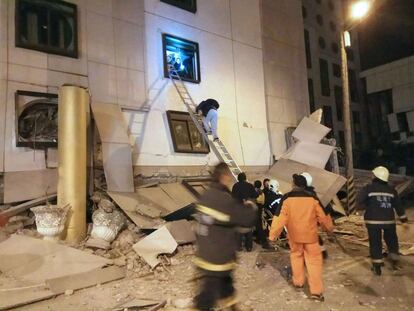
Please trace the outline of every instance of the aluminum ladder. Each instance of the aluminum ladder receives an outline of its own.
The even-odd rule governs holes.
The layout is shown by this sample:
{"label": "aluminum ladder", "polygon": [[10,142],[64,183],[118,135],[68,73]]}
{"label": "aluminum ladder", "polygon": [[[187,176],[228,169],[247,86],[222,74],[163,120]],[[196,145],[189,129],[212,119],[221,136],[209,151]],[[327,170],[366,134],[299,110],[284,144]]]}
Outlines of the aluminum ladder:
{"label": "aluminum ladder", "polygon": [[236,181],[238,174],[242,172],[241,170],[221,140],[213,141],[205,131],[202,122],[202,117],[195,113],[197,106],[189,93],[183,81],[174,66],[170,65],[168,67],[169,77],[178,93],[196,127],[215,154],[220,161],[224,162],[228,165],[231,172]]}

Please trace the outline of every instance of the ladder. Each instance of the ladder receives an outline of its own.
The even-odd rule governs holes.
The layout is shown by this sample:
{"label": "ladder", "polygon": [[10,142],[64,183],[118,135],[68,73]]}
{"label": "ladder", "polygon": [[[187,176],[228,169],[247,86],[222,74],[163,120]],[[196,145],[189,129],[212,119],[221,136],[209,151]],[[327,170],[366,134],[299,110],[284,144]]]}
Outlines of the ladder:
{"label": "ladder", "polygon": [[202,117],[195,113],[197,106],[189,93],[183,81],[177,71],[172,65],[168,65],[169,77],[178,93],[188,112],[197,129],[213,151],[219,160],[226,163],[228,165],[231,172],[237,182],[237,175],[242,172],[241,170],[223,143],[219,140],[213,141],[205,131],[202,122]]}

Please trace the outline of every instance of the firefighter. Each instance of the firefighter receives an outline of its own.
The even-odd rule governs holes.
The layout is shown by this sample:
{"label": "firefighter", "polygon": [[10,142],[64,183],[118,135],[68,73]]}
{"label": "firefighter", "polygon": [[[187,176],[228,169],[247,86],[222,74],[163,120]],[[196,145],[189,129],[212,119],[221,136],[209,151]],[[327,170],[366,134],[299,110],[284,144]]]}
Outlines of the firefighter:
{"label": "firefighter", "polygon": [[389,177],[389,173],[388,169],[382,166],[378,166],[373,171],[373,178],[372,183],[363,188],[359,195],[358,201],[365,209],[364,218],[368,233],[369,240],[370,254],[372,262],[372,270],[375,275],[381,275],[381,266],[383,266],[382,239],[382,235],[384,235],[384,239],[388,249],[389,257],[391,261],[393,269],[399,269],[399,248],[398,239],[396,231],[396,223],[394,209],[405,228],[408,226],[407,221],[408,221],[403,208],[400,203],[399,196],[395,189],[388,184]]}
{"label": "firefighter", "polygon": [[258,208],[258,213],[256,221],[256,241],[261,245],[263,249],[268,249],[270,248],[269,244],[267,240],[267,235],[264,229],[266,228],[263,223],[263,208],[265,201],[265,195],[261,189],[262,185],[262,183],[260,180],[256,180],[254,183],[255,190],[258,196],[257,196],[256,200],[256,204]]}
{"label": "firefighter", "polygon": [[202,195],[198,204],[196,217],[198,221],[197,236],[197,251],[194,263],[199,269],[202,275],[201,279],[202,283],[200,292],[195,299],[196,307],[200,310],[212,310],[216,305],[218,301],[221,308],[232,306],[236,305],[235,292],[233,285],[232,272],[236,265],[236,251],[238,246],[237,233],[237,227],[251,227],[255,224],[257,212],[255,204],[248,200],[244,205],[233,198],[229,189],[233,181],[233,178],[227,164],[221,163],[214,168],[212,186]]}
{"label": "firefighter", "polygon": [[333,225],[331,217],[325,214],[321,205],[312,195],[305,191],[306,185],[306,181],[305,177],[295,174],[293,177],[293,190],[284,196],[279,217],[274,217],[269,235],[269,239],[273,241],[279,236],[285,226],[287,229],[290,249],[291,253],[290,256],[293,276],[292,279],[294,287],[302,289],[305,282],[305,262],[308,275],[308,282],[312,299],[319,301],[324,301],[323,291],[322,272],[323,260],[320,246],[318,242],[318,224],[325,230],[329,232],[333,232]]}
{"label": "firefighter", "polygon": [[[246,173],[242,172],[238,174],[238,182],[233,185],[232,189],[232,193],[233,197],[241,203],[243,203],[248,200],[255,200],[259,195],[256,191],[253,185],[247,181]],[[253,228],[239,228],[239,250],[242,251],[244,245],[247,252],[251,252],[253,248]]]}
{"label": "firefighter", "polygon": [[[305,190],[315,197],[315,198],[319,200],[316,193],[315,189],[312,184],[313,183],[313,179],[311,175],[306,172],[304,172],[300,174],[301,176],[305,177],[306,181],[306,186]],[[327,259],[328,257],[328,253],[322,237],[319,234],[318,238],[320,247],[322,251],[323,259]],[[330,211],[332,208],[329,204],[327,209],[324,209],[325,213],[331,215]],[[320,205],[323,207],[322,203],[320,201]]]}

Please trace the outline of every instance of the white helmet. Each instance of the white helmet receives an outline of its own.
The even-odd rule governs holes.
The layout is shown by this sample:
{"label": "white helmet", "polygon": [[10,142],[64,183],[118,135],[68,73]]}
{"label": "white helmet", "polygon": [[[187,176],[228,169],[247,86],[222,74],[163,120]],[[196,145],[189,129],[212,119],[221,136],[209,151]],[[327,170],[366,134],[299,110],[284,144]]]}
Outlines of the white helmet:
{"label": "white helmet", "polygon": [[274,192],[277,193],[279,192],[279,188],[280,186],[278,181],[274,179],[273,179],[269,181],[269,189]]}
{"label": "white helmet", "polygon": [[307,187],[313,186],[312,185],[313,180],[312,176],[309,173],[305,172],[304,172],[300,174],[301,176],[305,177],[307,185]]}
{"label": "white helmet", "polygon": [[385,182],[388,182],[389,178],[389,173],[388,169],[382,166],[378,166],[372,171],[375,177],[376,177],[381,180]]}

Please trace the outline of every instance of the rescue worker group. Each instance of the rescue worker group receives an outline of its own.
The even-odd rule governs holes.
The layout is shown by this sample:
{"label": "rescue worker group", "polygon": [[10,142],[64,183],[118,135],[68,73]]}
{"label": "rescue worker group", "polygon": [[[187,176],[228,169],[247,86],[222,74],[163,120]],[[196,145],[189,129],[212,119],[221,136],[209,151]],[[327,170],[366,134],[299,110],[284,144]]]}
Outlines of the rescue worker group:
{"label": "rescue worker group", "polygon": [[[236,184],[227,164],[221,163],[214,167],[212,186],[201,196],[197,206],[196,218],[198,222],[197,235],[197,250],[194,262],[201,275],[199,292],[195,299],[196,310],[212,310],[216,307],[235,309],[237,302],[233,285],[232,273],[236,266],[236,251],[252,251],[254,238],[263,249],[271,248],[269,241],[287,238],[290,251],[291,277],[289,283],[299,291],[303,291],[307,281],[311,300],[324,302],[322,274],[323,260],[328,255],[323,249],[323,242],[318,233],[319,229],[326,231],[328,236],[333,234],[334,224],[331,207],[322,205],[312,185],[312,176],[306,172],[299,172],[292,176],[292,191],[283,195],[279,190],[279,183],[273,179],[249,183],[245,173],[240,173]],[[372,272],[380,277],[383,258],[382,235],[387,247],[389,259],[393,269],[400,269],[398,241],[396,226],[395,211],[404,227],[408,227],[407,220],[396,190],[388,184],[389,174],[387,168],[380,166],[373,170],[372,182],[360,191],[358,201],[360,206],[365,208],[364,218],[369,238],[369,249],[372,262]]]}

